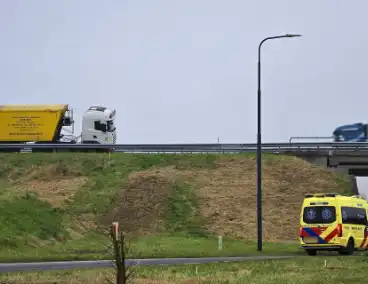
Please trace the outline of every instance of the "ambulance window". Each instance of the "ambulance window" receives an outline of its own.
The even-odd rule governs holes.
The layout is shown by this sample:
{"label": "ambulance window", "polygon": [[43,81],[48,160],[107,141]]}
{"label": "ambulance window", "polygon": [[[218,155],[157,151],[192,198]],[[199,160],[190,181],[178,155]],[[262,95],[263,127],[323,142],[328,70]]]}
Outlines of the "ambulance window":
{"label": "ambulance window", "polygon": [[366,210],[362,208],[348,207],[341,207],[342,215],[342,220],[344,224],[367,225],[367,219]]}
{"label": "ambulance window", "polygon": [[333,223],[336,219],[336,212],[335,207],[331,206],[310,206],[304,208],[303,217],[303,221],[308,224]]}

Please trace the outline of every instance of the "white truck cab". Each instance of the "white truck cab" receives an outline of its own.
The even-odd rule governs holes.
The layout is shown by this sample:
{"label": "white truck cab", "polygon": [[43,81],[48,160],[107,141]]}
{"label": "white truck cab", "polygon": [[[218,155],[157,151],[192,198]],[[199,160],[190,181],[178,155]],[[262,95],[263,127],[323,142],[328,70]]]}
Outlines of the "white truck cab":
{"label": "white truck cab", "polygon": [[106,107],[102,106],[91,106],[84,114],[82,118],[82,124],[81,143],[111,144],[115,144],[117,140],[115,123],[116,113],[116,109],[110,109]]}

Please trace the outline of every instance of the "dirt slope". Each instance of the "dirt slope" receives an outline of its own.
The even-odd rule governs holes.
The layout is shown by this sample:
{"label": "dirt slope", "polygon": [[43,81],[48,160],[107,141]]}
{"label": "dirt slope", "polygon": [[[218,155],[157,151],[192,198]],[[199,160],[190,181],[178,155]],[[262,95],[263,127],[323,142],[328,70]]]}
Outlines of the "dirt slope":
{"label": "dirt slope", "polygon": [[[263,180],[263,200],[264,232],[265,240],[271,241],[282,240],[296,240],[299,228],[299,215],[301,202],[304,194],[308,192],[345,192],[348,186],[342,186],[341,182],[333,173],[314,166],[298,158],[281,156],[276,159],[269,159],[264,163]],[[256,235],[256,167],[255,159],[243,158],[220,158],[218,162],[219,166],[216,170],[205,172],[200,178],[199,192],[202,199],[202,211],[209,223],[206,227],[217,234],[243,238],[255,239]]]}
{"label": "dirt slope", "polygon": [[[60,208],[65,211],[51,211],[57,214],[73,214],[80,216],[92,216],[94,222],[105,224],[113,220],[119,220],[128,231],[137,234],[160,234],[172,229],[188,231],[200,226],[202,230],[212,233],[237,238],[254,239],[256,235],[256,165],[254,155],[202,155],[187,156],[161,155],[113,155],[111,160],[107,163],[106,155],[43,155],[29,154],[25,155],[0,156],[0,186],[3,190],[0,194],[0,207],[13,201],[7,208],[15,208],[21,195],[33,193],[36,198],[53,208]],[[299,212],[303,194],[307,192],[348,192],[350,187],[348,176],[342,176],[312,165],[296,157],[273,155],[265,155],[263,166],[263,190],[264,236],[267,241],[292,240],[297,239]],[[15,225],[8,229],[9,235],[7,241],[23,226],[19,217],[19,228]],[[43,222],[42,212],[36,212],[33,218],[39,218],[38,222]],[[51,237],[60,236],[61,232],[55,231]],[[31,229],[43,236],[36,226]],[[34,209],[33,202],[28,209]],[[22,200],[22,209],[26,201]],[[50,216],[47,222],[53,222]]]}

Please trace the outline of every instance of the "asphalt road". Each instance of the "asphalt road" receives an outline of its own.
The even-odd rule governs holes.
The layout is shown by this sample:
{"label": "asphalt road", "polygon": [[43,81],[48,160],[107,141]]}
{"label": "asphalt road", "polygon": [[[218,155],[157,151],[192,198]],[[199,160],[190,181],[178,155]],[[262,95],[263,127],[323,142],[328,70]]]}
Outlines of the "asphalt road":
{"label": "asphalt road", "polygon": [[[93,268],[107,268],[114,267],[114,263],[109,260],[98,260],[96,261],[74,261],[52,262],[15,263],[4,263],[0,264],[0,273],[16,272],[37,271],[70,269]],[[250,256],[246,257],[219,257],[197,258],[172,258],[150,259],[130,259],[126,261],[127,265],[130,266],[160,265],[201,264],[219,262],[251,261],[259,260],[282,259],[288,259],[296,257],[294,256]]]}

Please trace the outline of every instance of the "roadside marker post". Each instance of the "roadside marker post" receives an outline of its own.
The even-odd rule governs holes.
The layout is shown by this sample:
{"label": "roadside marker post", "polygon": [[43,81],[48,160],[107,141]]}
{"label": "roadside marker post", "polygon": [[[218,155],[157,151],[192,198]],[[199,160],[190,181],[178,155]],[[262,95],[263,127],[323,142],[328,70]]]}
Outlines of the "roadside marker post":
{"label": "roadside marker post", "polygon": [[222,250],[223,240],[222,241],[222,236],[218,236],[218,250],[221,251]]}

